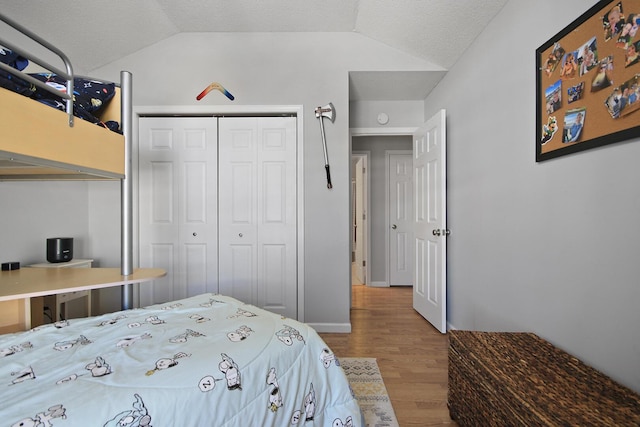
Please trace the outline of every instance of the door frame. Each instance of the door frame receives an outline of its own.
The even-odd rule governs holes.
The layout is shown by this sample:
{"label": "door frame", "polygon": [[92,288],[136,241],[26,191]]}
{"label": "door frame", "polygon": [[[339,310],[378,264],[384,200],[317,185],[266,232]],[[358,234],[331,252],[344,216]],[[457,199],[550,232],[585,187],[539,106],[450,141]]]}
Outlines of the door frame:
{"label": "door frame", "polygon": [[[390,191],[391,193],[390,184],[390,156],[396,154],[407,155],[412,156],[413,152],[413,148],[412,150],[385,150],[385,245],[386,279],[387,287],[392,287],[391,278],[391,266],[390,235],[391,223],[390,218],[391,214],[390,209]],[[413,260],[411,262],[413,266]],[[413,191],[412,196],[413,198]]]}
{"label": "door frame", "polygon": [[[305,322],[304,303],[305,299],[304,290],[304,279],[305,275],[304,266],[304,173],[304,105],[166,105],[164,106],[138,106],[133,108],[132,152],[131,161],[133,165],[138,165],[139,129],[139,119],[143,117],[156,116],[213,116],[226,115],[249,116],[269,116],[283,114],[296,115],[297,139],[297,169],[296,173],[297,189],[297,222],[297,303],[298,321]],[[139,218],[139,185],[138,168],[134,167],[132,175],[133,191],[133,218]],[[140,258],[139,231],[139,221],[133,221],[133,259],[134,265],[139,265]],[[134,306],[139,307],[139,285],[134,285]]]}
{"label": "door frame", "polygon": [[[365,263],[364,269],[365,281],[364,285],[370,285],[370,269],[369,254],[371,253],[370,244],[370,223],[369,219],[371,210],[370,207],[370,175],[369,171],[370,165],[370,151],[365,150],[363,151],[351,151],[351,159],[358,158],[364,159],[363,160],[365,168],[363,187],[365,211],[365,215],[363,237],[364,242],[363,249],[363,260]],[[350,196],[350,203],[353,203],[353,193]],[[351,248],[349,253],[353,253],[353,248]],[[353,210],[353,206],[351,206],[351,213]],[[351,171],[349,176],[351,176],[353,171]],[[351,239],[351,244],[353,244],[353,239]]]}
{"label": "door frame", "polygon": [[[373,128],[350,128],[349,131],[350,156],[357,152],[352,151],[354,137],[377,136],[412,136],[419,127],[393,127],[377,128]],[[371,232],[370,227],[367,228],[365,240],[368,244],[371,240]],[[370,264],[368,261],[367,266],[367,282],[371,287],[370,274]],[[387,260],[388,260],[388,242],[387,240],[385,251]],[[388,275],[388,267],[387,270],[386,283],[389,284]],[[384,232],[386,235],[385,239],[388,239],[388,230]],[[370,254],[370,246],[367,249],[368,257]],[[350,201],[354,195],[350,193]],[[351,280],[349,280],[349,286],[351,286]],[[388,222],[388,215],[386,212],[387,217],[386,221]],[[370,212],[370,208],[368,205],[368,212]],[[366,179],[370,179],[369,174]],[[350,291],[348,295],[352,295]]]}

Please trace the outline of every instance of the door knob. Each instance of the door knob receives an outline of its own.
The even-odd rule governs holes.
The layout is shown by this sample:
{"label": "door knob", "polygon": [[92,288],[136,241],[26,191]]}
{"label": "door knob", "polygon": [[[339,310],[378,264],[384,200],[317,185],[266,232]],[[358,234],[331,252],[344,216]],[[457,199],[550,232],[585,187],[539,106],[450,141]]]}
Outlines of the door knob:
{"label": "door knob", "polygon": [[434,229],[431,233],[435,236],[447,236],[451,234],[450,230],[448,229]]}
{"label": "door knob", "polygon": [[396,228],[397,230],[397,225],[395,224],[393,224],[391,228],[395,230]]}
{"label": "door knob", "polygon": [[191,234],[195,237],[198,235],[196,234],[198,233],[194,232]]}

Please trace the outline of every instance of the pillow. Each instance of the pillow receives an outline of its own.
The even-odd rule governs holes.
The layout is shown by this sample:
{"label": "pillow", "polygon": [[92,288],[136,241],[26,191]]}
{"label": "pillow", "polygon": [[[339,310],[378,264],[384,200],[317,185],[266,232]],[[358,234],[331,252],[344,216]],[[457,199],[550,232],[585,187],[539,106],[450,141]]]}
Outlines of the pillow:
{"label": "pillow", "polygon": [[25,69],[29,62],[27,59],[8,49],[0,45],[0,61],[8,65],[21,71]]}
{"label": "pillow", "polygon": [[[84,112],[93,113],[97,111],[111,99],[115,94],[115,83],[92,80],[76,77],[74,80],[74,92],[73,96],[74,104],[74,109],[83,110]],[[29,74],[29,75],[63,92],[66,92],[66,80],[54,74],[48,73]],[[51,95],[44,91],[37,91],[35,99],[51,98]]]}
{"label": "pillow", "polygon": [[[115,83],[105,82],[77,77],[74,80],[74,92],[73,96],[74,106],[74,115],[80,118],[121,133],[118,122],[101,122],[94,114],[115,95]],[[15,92],[32,98],[44,104],[60,110],[65,111],[66,107],[62,99],[8,72],[0,69],[0,86]],[[28,66],[29,61],[25,58],[8,49],[0,46],[0,61],[21,71]],[[52,73],[37,73],[28,75],[62,92],[66,92],[66,80]]]}
{"label": "pillow", "polygon": [[[12,91],[29,97],[32,96],[36,89],[36,87],[28,82],[10,73],[0,69],[0,87],[2,87]],[[15,69],[22,71],[28,64],[28,60],[10,50],[0,46],[0,62],[4,63]]]}

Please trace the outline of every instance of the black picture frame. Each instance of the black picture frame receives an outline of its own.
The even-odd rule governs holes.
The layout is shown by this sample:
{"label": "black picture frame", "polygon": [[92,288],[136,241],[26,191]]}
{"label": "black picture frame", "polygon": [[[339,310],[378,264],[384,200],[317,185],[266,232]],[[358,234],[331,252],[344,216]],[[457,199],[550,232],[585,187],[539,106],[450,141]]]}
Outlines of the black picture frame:
{"label": "black picture frame", "polygon": [[601,0],[542,45],[536,51],[536,162],[543,161],[629,139],[640,136],[640,98],[640,23],[640,0]]}

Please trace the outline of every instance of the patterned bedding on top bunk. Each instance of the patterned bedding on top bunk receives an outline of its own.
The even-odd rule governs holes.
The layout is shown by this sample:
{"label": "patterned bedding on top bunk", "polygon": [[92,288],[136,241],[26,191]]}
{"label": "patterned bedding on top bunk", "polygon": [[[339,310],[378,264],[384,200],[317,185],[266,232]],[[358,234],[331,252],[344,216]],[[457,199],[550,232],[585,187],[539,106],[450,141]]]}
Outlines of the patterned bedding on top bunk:
{"label": "patterned bedding on top bunk", "polygon": [[[111,121],[103,122],[95,115],[115,94],[115,83],[105,82],[76,77],[74,81],[74,93],[73,100],[75,116],[87,121],[106,127],[113,131],[120,132],[119,122]],[[0,70],[0,87],[4,88],[28,97],[65,112],[65,105],[60,98],[4,70]],[[30,62],[12,51],[0,46],[0,61],[20,71],[24,70]],[[29,73],[28,75],[62,92],[66,92],[66,80],[54,74],[48,73]]]}
{"label": "patterned bedding on top bunk", "polygon": [[87,318],[70,320],[41,326],[30,331],[0,336],[0,393],[2,420],[9,425],[59,427],[85,425],[112,427],[119,426],[306,426],[361,426],[361,415],[339,361],[313,329],[304,324],[221,295],[206,294],[174,302]]}

